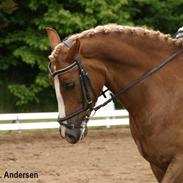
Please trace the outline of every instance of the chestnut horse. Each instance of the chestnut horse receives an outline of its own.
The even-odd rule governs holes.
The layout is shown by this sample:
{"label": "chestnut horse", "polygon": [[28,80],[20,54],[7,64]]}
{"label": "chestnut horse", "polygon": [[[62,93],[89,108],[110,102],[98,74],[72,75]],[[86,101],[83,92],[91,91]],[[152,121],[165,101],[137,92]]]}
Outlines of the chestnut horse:
{"label": "chestnut horse", "polygon": [[[86,124],[93,109],[96,101],[101,92],[104,85],[117,95],[119,100],[129,112],[130,124],[131,133],[142,156],[149,162],[153,172],[159,182],[164,183],[183,183],[183,52],[183,41],[174,39],[167,35],[146,28],[138,27],[132,27],[109,24],[110,25],[99,26],[71,36],[62,42],[59,36],[55,30],[50,28],[47,29],[48,36],[52,50],[49,67],[50,74],[54,84],[58,103],[59,117],[58,121],[61,125],[61,135],[71,143],[76,143],[86,135],[87,128]],[[156,69],[163,60],[172,61],[160,68]],[[143,78],[145,72],[148,77]],[[155,70],[154,72],[147,72]]]}

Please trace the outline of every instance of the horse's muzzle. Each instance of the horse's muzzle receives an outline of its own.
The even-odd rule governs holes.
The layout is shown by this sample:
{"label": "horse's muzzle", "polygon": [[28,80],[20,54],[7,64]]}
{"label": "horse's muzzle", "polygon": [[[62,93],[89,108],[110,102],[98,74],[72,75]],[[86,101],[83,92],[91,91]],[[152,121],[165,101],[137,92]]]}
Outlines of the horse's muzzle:
{"label": "horse's muzzle", "polygon": [[65,131],[65,137],[68,142],[72,144],[76,144],[80,139],[81,131],[80,129],[72,129],[66,128]]}
{"label": "horse's muzzle", "polygon": [[[81,140],[86,136],[88,131],[87,127],[83,128],[71,128],[63,127],[64,126],[60,127],[60,132],[61,136],[67,140],[67,142],[72,143],[70,144],[75,144]],[[65,129],[62,129],[63,128]]]}

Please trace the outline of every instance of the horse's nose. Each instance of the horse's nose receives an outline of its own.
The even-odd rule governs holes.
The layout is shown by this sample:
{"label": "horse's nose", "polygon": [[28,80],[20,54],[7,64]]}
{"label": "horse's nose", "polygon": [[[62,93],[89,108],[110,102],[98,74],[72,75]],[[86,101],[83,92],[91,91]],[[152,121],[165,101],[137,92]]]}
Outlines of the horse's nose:
{"label": "horse's nose", "polygon": [[81,132],[79,128],[77,129],[72,129],[66,128],[65,131],[65,137],[68,142],[72,144],[74,144],[78,142],[80,140]]}

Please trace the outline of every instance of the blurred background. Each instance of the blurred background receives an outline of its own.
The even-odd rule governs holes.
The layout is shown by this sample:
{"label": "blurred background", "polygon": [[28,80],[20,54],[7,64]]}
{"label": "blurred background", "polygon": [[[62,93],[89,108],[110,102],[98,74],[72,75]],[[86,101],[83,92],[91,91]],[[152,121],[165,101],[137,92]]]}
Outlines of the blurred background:
{"label": "blurred background", "polygon": [[47,63],[48,65],[48,56],[50,52],[45,28],[49,26],[57,30],[62,39],[66,36],[88,29],[95,26],[110,23],[115,23],[123,25],[135,25],[146,26],[162,32],[174,35],[178,28],[183,26],[183,0],[177,0],[175,1],[169,0],[84,0],[13,0],[0,0],[0,113],[31,112],[45,112],[57,111],[57,104],[54,91],[49,81],[48,76]]}

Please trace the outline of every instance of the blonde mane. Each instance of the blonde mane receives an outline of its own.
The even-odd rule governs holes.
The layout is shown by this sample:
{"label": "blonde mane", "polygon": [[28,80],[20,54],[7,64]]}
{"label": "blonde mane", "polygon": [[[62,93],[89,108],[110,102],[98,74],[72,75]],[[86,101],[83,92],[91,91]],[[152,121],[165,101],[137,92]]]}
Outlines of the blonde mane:
{"label": "blonde mane", "polygon": [[[182,46],[183,44],[183,40],[181,39],[176,39],[172,38],[169,34],[164,34],[158,31],[156,31],[149,29],[145,27],[137,27],[125,26],[114,24],[106,24],[108,25],[104,25],[98,26],[94,28],[89,29],[77,34],[72,35],[67,38],[72,41],[73,41],[79,38],[90,37],[91,37],[99,33],[103,33],[107,34],[115,32],[137,36],[142,37],[145,39],[149,38],[156,39],[160,41],[163,41],[168,44],[173,44],[176,46]],[[60,50],[63,45],[63,43],[59,43],[52,52],[50,56],[49,55],[50,60],[54,60],[57,57]]]}

